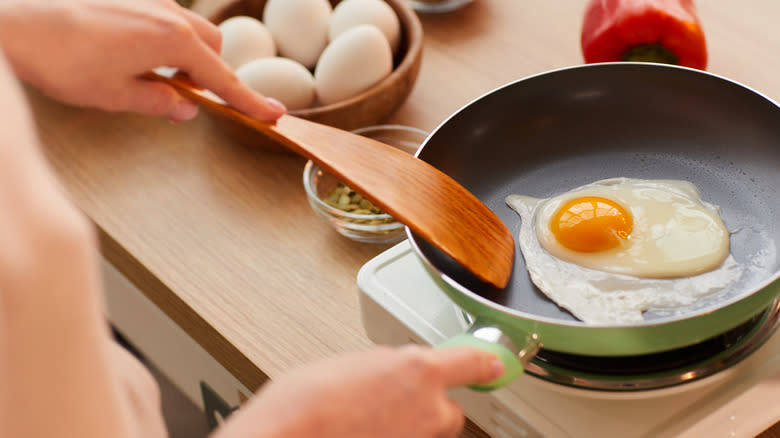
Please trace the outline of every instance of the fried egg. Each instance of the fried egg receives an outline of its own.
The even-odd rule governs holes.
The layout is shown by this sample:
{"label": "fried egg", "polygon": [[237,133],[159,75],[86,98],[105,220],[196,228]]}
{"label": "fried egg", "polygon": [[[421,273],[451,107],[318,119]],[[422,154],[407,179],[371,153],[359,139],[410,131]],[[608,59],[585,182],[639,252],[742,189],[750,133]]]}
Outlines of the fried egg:
{"label": "fried egg", "polygon": [[548,297],[586,323],[599,324],[629,324],[643,321],[643,312],[652,309],[675,310],[691,304],[702,297],[725,289],[740,277],[742,268],[729,253],[729,232],[721,220],[718,207],[702,200],[698,188],[686,181],[611,178],[584,185],[552,198],[542,199],[512,194],[505,200],[521,217],[519,245],[532,281]]}

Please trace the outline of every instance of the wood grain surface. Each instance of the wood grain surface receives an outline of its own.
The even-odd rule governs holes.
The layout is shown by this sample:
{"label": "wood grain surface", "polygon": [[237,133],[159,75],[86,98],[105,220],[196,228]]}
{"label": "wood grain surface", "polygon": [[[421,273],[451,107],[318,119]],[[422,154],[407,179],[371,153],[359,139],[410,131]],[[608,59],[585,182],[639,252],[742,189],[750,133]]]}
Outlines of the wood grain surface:
{"label": "wood grain surface", "polygon": [[[341,237],[309,209],[300,181],[304,160],[291,155],[275,155],[231,142],[204,117],[176,125],[158,119],[66,107],[28,90],[47,154],[74,200],[98,226],[105,256],[152,300],[250,389],[296,366],[348,350],[363,349],[371,345],[362,328],[355,277],[360,266],[388,247],[356,243]],[[421,17],[425,34],[423,61],[418,81],[408,100],[388,121],[431,130],[464,104],[498,86],[521,77],[582,62],[579,46],[579,30],[584,1],[476,0],[464,9],[443,15]],[[752,0],[749,5],[726,0],[708,0],[697,2],[710,49],[709,71],[743,82],[774,99],[780,99],[780,36],[776,24],[780,7],[778,0]],[[195,9],[205,13],[216,8],[217,0],[200,0]],[[469,425],[463,437],[485,437],[475,426]],[[762,434],[762,438],[780,437],[779,425]]]}

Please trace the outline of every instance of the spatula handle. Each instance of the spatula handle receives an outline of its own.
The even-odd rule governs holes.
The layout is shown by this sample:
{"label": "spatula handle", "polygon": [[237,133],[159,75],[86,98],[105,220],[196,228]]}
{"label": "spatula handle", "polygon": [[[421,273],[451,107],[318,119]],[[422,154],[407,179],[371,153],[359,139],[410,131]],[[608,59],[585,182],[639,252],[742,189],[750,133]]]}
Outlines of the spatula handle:
{"label": "spatula handle", "polygon": [[153,72],[148,72],[140,77],[144,79],[164,83],[173,87],[183,96],[197,103],[234,120],[238,121],[263,133],[276,142],[285,146],[300,155],[316,162],[325,169],[338,174],[338,170],[332,168],[331,160],[327,159],[333,153],[332,144],[338,144],[337,154],[357,156],[362,152],[367,142],[373,142],[375,147],[383,149],[382,153],[389,157],[407,154],[387,145],[362,137],[360,143],[356,145],[344,140],[357,135],[318,124],[286,114],[278,122],[265,122],[250,117],[223,102],[219,97],[198,85],[186,75],[178,73],[169,77]]}
{"label": "spatula handle", "polygon": [[143,79],[164,83],[176,89],[184,97],[233,119],[238,120],[254,128],[267,133],[269,129],[275,123],[259,121],[250,117],[220,101],[218,97],[198,85],[194,82],[186,75],[177,73],[172,76],[166,76],[153,72],[147,72],[140,77]]}

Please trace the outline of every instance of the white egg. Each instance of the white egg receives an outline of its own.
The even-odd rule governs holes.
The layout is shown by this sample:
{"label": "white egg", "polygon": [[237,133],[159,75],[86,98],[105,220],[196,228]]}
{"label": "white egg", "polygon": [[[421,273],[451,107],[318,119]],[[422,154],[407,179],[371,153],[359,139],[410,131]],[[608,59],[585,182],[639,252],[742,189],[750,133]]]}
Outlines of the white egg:
{"label": "white egg", "polygon": [[388,42],[382,33],[374,25],[359,25],[348,30],[340,35],[327,46],[318,63],[314,73],[316,90],[319,100],[324,104],[329,104],[344,100],[354,96],[376,84],[392,72],[392,53]]}
{"label": "white egg", "polygon": [[329,22],[329,39],[333,40],[344,31],[361,24],[373,24],[384,34],[390,44],[393,54],[397,53],[400,43],[400,22],[392,7],[382,0],[343,0],[334,9]]}
{"label": "white egg", "polygon": [[540,199],[517,195],[508,196],[507,203],[522,217],[519,245],[532,281],[552,300],[584,322],[595,324],[627,324],[643,321],[643,311],[663,309],[671,314],[705,296],[724,290],[741,276],[743,268],[729,253],[729,234],[719,216],[719,208],[702,200],[695,186],[683,181],[613,178],[586,185],[552,198]]}
{"label": "white egg", "polygon": [[218,25],[222,35],[221,54],[222,59],[235,69],[248,62],[259,58],[276,56],[276,46],[270,33],[263,23],[253,17],[245,16],[233,16]]}
{"label": "white egg", "polygon": [[268,0],[263,12],[263,21],[274,38],[280,55],[294,60],[309,68],[314,68],[320,55],[328,43],[328,21],[333,9],[327,0]]}
{"label": "white egg", "polygon": [[312,107],[316,97],[313,77],[310,71],[299,63],[289,59],[280,57],[258,59],[245,64],[236,70],[236,75],[249,86],[256,91],[268,97],[272,97],[280,101],[290,110],[302,109]]}

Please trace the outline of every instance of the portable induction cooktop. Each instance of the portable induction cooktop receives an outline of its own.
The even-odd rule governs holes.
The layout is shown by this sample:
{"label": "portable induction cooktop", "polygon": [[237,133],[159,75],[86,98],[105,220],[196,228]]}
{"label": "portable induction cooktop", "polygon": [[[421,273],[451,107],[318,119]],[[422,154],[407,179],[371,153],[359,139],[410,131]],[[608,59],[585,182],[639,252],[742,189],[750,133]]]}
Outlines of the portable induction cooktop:
{"label": "portable induction cooktop", "polygon": [[[752,438],[780,420],[780,334],[775,334],[780,320],[780,302],[776,301],[763,312],[734,329],[698,344],[670,352],[627,358],[604,358],[568,355],[542,349],[527,367],[526,373],[506,388],[483,394],[462,387],[452,390],[452,397],[460,403],[468,417],[494,438],[577,437],[707,437]],[[376,343],[398,345],[412,342],[435,345],[467,329],[470,317],[453,304],[430,277],[414,253],[408,241],[404,241],[380,254],[362,267],[358,275],[363,323],[369,337]]]}

